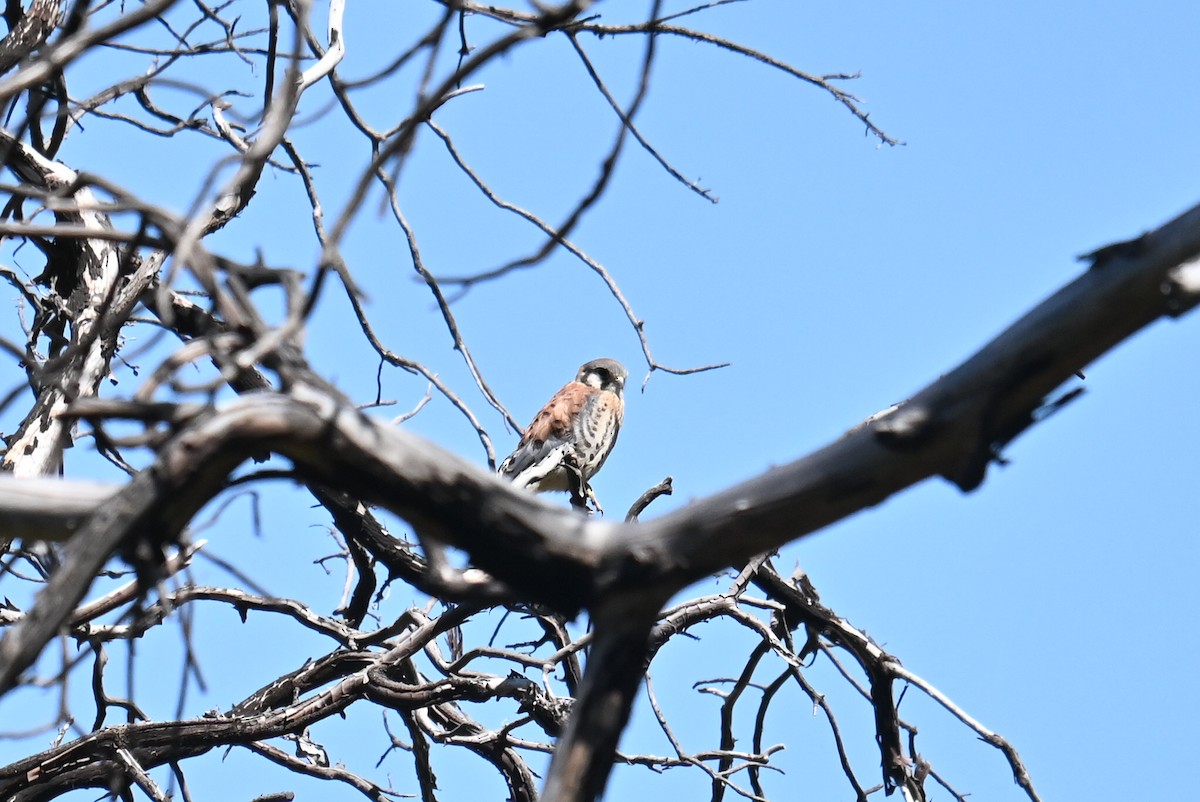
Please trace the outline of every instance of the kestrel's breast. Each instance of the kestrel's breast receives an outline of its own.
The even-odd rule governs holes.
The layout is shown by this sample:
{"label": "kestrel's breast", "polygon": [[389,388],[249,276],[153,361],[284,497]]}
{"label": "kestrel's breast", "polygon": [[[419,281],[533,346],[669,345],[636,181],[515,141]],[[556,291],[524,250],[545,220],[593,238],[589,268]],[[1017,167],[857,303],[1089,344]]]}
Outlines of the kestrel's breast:
{"label": "kestrel's breast", "polygon": [[575,419],[574,434],[575,456],[587,480],[598,472],[615,444],[623,417],[623,400],[617,394],[607,391],[593,391],[583,405]]}

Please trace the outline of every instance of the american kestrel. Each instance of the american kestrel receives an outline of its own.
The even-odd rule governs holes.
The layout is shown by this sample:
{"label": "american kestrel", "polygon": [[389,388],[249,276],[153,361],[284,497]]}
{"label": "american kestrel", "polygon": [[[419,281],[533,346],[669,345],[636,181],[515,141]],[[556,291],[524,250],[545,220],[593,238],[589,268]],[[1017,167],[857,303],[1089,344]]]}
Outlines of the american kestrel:
{"label": "american kestrel", "polygon": [[[520,487],[537,491],[575,491],[595,501],[588,482],[600,470],[616,441],[623,418],[623,389],[628,372],[618,361],[603,358],[590,361],[581,366],[575,379],[558,391],[536,416],[524,433],[516,449],[499,465],[498,472]],[[582,504],[582,498],[572,500]]]}

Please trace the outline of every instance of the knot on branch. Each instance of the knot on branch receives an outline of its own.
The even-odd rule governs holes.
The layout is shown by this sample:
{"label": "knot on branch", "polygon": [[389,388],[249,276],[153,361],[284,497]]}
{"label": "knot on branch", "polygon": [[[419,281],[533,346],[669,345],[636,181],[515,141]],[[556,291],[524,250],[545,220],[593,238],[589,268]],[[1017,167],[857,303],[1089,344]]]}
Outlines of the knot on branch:
{"label": "knot on branch", "polygon": [[933,417],[927,407],[909,401],[888,408],[868,418],[866,424],[870,427],[879,441],[886,446],[898,449],[914,448],[926,442],[933,433]]}

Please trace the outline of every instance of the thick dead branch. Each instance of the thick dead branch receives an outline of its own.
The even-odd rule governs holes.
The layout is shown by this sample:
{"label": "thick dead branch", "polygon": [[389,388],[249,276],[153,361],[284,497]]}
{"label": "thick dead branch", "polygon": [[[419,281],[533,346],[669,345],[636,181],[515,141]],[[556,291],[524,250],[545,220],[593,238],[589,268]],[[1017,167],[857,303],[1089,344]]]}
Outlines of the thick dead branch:
{"label": "thick dead branch", "polygon": [[53,46],[45,49],[39,58],[0,83],[0,99],[7,99],[22,91],[38,86],[53,77],[58,71],[88,51],[96,43],[107,41],[156,18],[174,4],[177,0],[152,0],[107,24],[94,28],[85,28],[68,37],[59,39]]}
{"label": "thick dead branch", "polygon": [[5,538],[24,539],[35,541],[66,541],[95,510],[114,494],[116,487],[108,484],[77,481],[66,483],[56,480],[32,483],[12,481],[0,476],[0,509],[3,509],[3,530]]}
{"label": "thick dead branch", "polygon": [[[59,416],[70,400],[94,395],[101,381],[107,376],[118,334],[133,304],[115,305],[121,269],[121,256],[113,243],[99,238],[73,240],[58,263],[47,267],[48,280],[64,307],[71,310],[70,339],[65,358],[41,365],[29,365],[31,382],[39,399],[16,432],[8,441],[9,446],[0,467],[19,476],[37,476],[57,471],[69,438],[70,420]],[[89,187],[74,188],[77,173],[38,154],[29,147],[6,136],[0,139],[5,164],[24,180],[51,193],[65,193],[73,199],[73,210],[56,213],[57,222],[82,225],[95,230],[111,228],[107,215],[95,211],[98,205]]]}
{"label": "thick dead branch", "polygon": [[633,701],[642,680],[647,653],[647,643],[659,604],[663,600],[641,599],[634,605],[627,605],[621,600],[598,611],[595,617],[596,630],[586,672],[565,732],[558,742],[542,797],[543,802],[562,802],[597,799],[601,796],[612,766],[612,757],[629,716]]}
{"label": "thick dead branch", "polygon": [[57,24],[60,11],[60,0],[34,0],[28,11],[24,12],[16,23],[0,43],[0,75],[6,72],[44,43]]}

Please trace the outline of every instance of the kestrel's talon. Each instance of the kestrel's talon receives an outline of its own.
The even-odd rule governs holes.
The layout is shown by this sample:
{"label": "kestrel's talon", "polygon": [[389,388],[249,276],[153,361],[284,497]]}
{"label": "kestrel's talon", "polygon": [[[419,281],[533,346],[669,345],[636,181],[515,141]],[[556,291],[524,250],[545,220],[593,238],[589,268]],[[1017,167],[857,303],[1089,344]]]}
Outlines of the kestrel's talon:
{"label": "kestrel's talon", "polygon": [[604,510],[593,490],[589,484],[587,490],[587,499],[591,502],[595,509],[595,511],[601,515],[605,515]]}
{"label": "kestrel's talon", "polygon": [[588,501],[591,491],[583,476],[583,472],[573,453],[568,453],[563,456],[562,465],[566,475],[570,497],[570,502],[573,507],[587,511],[589,510]]}

